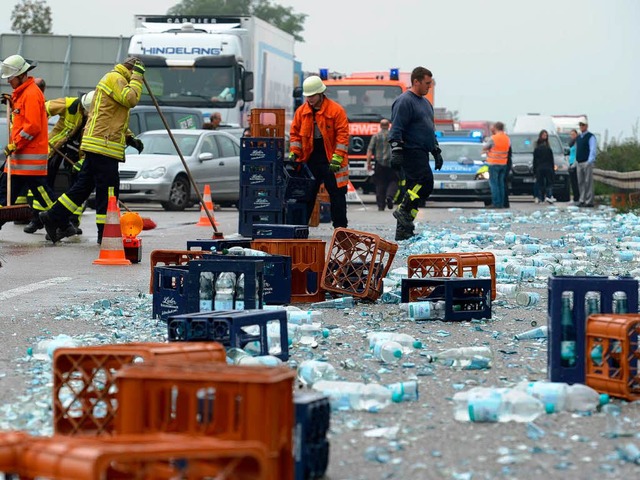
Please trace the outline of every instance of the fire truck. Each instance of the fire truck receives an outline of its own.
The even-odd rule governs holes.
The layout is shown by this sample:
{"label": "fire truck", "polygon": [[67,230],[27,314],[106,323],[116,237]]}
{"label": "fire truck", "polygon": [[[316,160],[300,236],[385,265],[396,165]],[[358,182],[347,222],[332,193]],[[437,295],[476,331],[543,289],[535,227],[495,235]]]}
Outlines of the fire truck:
{"label": "fire truck", "polygon": [[[391,119],[391,106],[396,98],[411,86],[410,78],[411,72],[401,72],[395,67],[386,72],[379,71],[371,72],[354,72],[349,75],[335,74],[329,74],[328,69],[320,69],[320,76],[327,87],[325,94],[345,108],[349,121],[350,132],[349,155],[349,173],[351,181],[356,188],[361,188],[366,192],[375,190],[366,167],[366,153],[371,137],[380,130],[379,122],[383,118]],[[441,130],[454,130],[454,120],[450,113],[443,108],[435,108],[435,115],[436,127]],[[434,105],[435,80],[426,98]]]}

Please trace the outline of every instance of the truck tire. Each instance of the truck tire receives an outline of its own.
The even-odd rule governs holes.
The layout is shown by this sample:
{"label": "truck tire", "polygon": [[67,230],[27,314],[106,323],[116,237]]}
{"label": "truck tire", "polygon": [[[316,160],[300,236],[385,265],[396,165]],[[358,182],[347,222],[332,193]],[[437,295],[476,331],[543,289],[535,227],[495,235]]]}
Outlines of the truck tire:
{"label": "truck tire", "polygon": [[168,211],[182,211],[193,203],[190,200],[190,188],[188,180],[185,176],[179,175],[174,180],[170,188],[168,200],[161,202],[163,208]]}

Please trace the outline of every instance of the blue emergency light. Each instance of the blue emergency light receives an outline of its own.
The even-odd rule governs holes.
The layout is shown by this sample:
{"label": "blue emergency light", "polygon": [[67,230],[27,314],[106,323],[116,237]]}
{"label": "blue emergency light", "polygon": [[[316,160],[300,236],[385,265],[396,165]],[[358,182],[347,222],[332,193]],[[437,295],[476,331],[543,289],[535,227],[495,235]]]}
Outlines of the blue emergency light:
{"label": "blue emergency light", "polygon": [[390,80],[394,80],[395,81],[399,80],[399,69],[397,68],[391,68],[390,71]]}
{"label": "blue emergency light", "polygon": [[470,136],[473,138],[482,138],[483,136],[483,132],[480,130],[475,130],[471,132]]}
{"label": "blue emergency light", "polygon": [[443,132],[438,130],[439,131],[435,131],[435,136],[438,138],[442,138],[443,136]]}
{"label": "blue emergency light", "polygon": [[326,68],[323,68],[319,69],[319,75],[322,80],[327,80],[328,78],[328,69]]}

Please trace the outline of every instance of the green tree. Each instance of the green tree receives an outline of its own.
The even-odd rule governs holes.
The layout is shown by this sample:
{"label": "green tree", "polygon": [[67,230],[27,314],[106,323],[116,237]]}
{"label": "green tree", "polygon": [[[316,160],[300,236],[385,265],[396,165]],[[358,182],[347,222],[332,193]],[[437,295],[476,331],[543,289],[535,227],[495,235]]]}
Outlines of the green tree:
{"label": "green tree", "polygon": [[47,4],[45,0],[24,0],[16,4],[11,14],[11,30],[17,33],[28,34],[52,34],[52,18],[51,9]]}
{"label": "green tree", "polygon": [[307,14],[295,13],[292,7],[285,7],[275,4],[270,0],[183,0],[168,10],[167,14],[174,15],[254,15],[293,35],[296,41],[305,41],[301,35],[304,29],[304,24]]}

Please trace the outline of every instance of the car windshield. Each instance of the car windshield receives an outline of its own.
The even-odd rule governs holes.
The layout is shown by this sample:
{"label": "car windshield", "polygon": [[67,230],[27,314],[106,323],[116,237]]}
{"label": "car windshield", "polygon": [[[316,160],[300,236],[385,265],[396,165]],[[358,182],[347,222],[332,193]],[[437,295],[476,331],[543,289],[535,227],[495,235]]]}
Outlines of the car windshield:
{"label": "car windshield", "polygon": [[482,146],[480,143],[456,144],[449,144],[444,142],[440,144],[444,161],[452,161],[457,162],[469,159],[472,160],[484,160],[482,153]]}
{"label": "car windshield", "polygon": [[[511,141],[512,151],[514,154],[533,153],[534,148],[539,134],[511,134],[509,136]],[[563,149],[560,140],[557,136],[549,136],[549,143],[554,154],[561,155],[563,154]]]}
{"label": "car windshield", "polygon": [[[144,143],[143,154],[166,155],[177,155],[176,150],[168,134],[141,134],[138,138]],[[188,156],[192,155],[199,138],[201,138],[197,135],[191,135],[174,133],[173,135],[183,156]],[[137,154],[137,150],[128,146],[126,154]]]}
{"label": "car windshield", "polygon": [[365,86],[357,85],[329,85],[325,92],[326,96],[338,102],[346,111],[347,115],[350,120],[359,119],[364,119],[378,121],[383,118],[391,119],[391,107],[395,99],[402,94],[402,89],[398,86],[383,86],[369,85]]}

